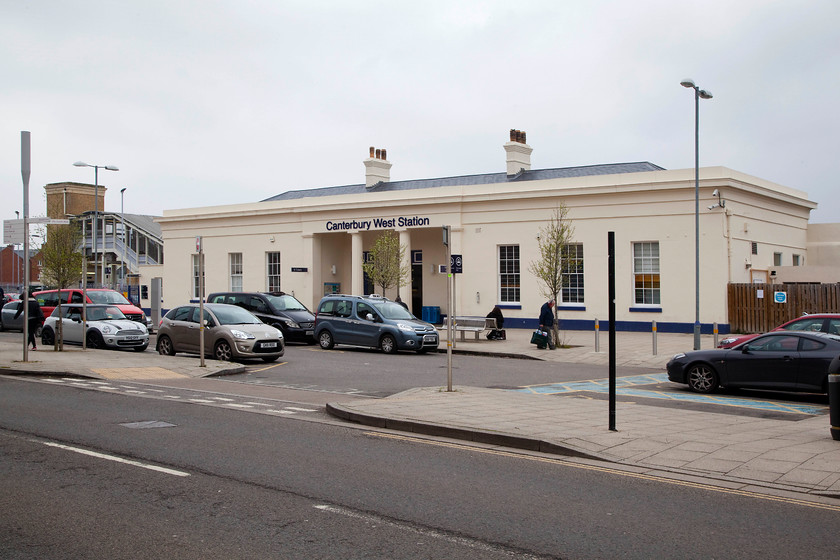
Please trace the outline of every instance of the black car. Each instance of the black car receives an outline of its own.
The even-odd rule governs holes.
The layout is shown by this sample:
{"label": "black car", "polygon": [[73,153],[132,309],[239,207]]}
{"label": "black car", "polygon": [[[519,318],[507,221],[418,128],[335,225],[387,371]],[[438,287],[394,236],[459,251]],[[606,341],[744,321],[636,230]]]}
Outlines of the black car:
{"label": "black car", "polygon": [[263,322],[281,330],[286,341],[301,342],[312,344],[316,342],[313,329],[315,317],[303,304],[291,295],[281,292],[272,293],[252,292],[219,292],[208,295],[207,303],[221,303],[235,305],[243,308],[255,315]]}
{"label": "black car", "polygon": [[810,332],[776,331],[759,336],[730,349],[699,350],[675,355],[667,364],[668,377],[670,381],[688,385],[691,390],[701,393],[711,393],[719,387],[781,390],[826,393],[827,389],[829,366],[834,358],[840,356],[840,336],[826,333]]}

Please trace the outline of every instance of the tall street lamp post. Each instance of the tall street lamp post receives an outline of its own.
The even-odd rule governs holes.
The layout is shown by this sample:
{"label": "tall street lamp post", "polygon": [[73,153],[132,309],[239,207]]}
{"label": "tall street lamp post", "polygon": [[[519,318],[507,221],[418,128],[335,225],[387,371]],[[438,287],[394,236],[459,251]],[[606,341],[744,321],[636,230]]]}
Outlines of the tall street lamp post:
{"label": "tall street lamp post", "polygon": [[125,292],[125,274],[126,234],[124,218],[124,194],[127,188],[122,188],[120,192],[121,196],[121,211],[120,216],[121,220],[122,240],[122,248],[121,253],[122,259],[121,266],[120,291]]}
{"label": "tall street lamp post", "polygon": [[700,350],[700,286],[700,243],[699,212],[699,98],[710,99],[713,97],[711,92],[699,88],[692,79],[684,79],[679,83],[684,87],[693,89],[695,96],[695,303],[694,344],[694,350]]}
{"label": "tall street lamp post", "polygon": [[[118,167],[109,165],[103,166],[88,164],[81,161],[77,161],[73,165],[77,167],[93,167],[95,170],[95,206],[92,233],[93,241],[94,281],[95,284],[101,284],[97,278],[98,272],[97,241],[98,202],[98,169],[101,168],[112,171],[119,171]],[[105,244],[104,240],[105,230],[103,223],[103,252],[102,275],[101,279],[104,283],[104,258]],[[104,212],[104,203],[103,210]]]}
{"label": "tall street lamp post", "polygon": [[[13,275],[16,290],[19,283],[19,279],[21,276],[20,271],[22,259],[17,259],[17,253],[16,244],[14,243],[13,248],[14,275]],[[20,218],[20,212],[15,210],[16,218],[18,221]]]}

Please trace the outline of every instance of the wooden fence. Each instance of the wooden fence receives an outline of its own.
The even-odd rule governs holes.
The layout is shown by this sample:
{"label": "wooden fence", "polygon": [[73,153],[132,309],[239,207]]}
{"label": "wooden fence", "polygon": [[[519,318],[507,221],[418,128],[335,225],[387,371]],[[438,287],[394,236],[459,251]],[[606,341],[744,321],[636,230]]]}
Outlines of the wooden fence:
{"label": "wooden fence", "polygon": [[[731,332],[740,333],[766,332],[787,321],[808,313],[840,313],[840,284],[728,284],[728,307],[730,328]],[[776,303],[775,292],[783,292],[786,297],[786,303]]]}

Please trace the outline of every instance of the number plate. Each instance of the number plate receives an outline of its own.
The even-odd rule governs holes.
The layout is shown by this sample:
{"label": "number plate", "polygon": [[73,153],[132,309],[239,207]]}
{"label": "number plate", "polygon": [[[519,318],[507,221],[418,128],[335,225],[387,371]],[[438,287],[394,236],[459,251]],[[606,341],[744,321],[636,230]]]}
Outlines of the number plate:
{"label": "number plate", "polygon": [[125,338],[128,340],[138,340],[139,338],[139,336],[135,335],[130,335]]}
{"label": "number plate", "polygon": [[305,335],[308,336],[313,336],[314,334],[314,330],[307,330],[306,332],[305,330]]}
{"label": "number plate", "polygon": [[275,348],[277,347],[277,343],[275,342],[265,342],[260,346],[263,348]]}
{"label": "number plate", "polygon": [[424,342],[435,342],[438,340],[437,339],[436,335],[424,335]]}

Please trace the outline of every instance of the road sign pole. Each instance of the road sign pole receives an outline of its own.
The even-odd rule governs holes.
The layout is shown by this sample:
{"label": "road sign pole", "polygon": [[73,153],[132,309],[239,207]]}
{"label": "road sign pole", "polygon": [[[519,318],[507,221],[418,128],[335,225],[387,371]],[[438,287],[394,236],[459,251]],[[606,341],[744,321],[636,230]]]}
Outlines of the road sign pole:
{"label": "road sign pole", "polygon": [[24,246],[24,295],[23,300],[24,310],[23,343],[23,362],[28,362],[29,317],[30,264],[29,251],[29,234],[28,227],[29,205],[29,183],[31,172],[30,141],[30,131],[21,131],[21,171],[23,183],[23,210],[24,238],[23,242]]}
{"label": "road sign pole", "polygon": [[443,226],[443,241],[447,248],[447,329],[447,392],[453,392],[452,373],[452,362],[453,332],[453,311],[452,296],[451,273],[451,267],[448,265],[451,260],[450,226]]}

